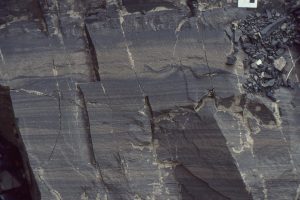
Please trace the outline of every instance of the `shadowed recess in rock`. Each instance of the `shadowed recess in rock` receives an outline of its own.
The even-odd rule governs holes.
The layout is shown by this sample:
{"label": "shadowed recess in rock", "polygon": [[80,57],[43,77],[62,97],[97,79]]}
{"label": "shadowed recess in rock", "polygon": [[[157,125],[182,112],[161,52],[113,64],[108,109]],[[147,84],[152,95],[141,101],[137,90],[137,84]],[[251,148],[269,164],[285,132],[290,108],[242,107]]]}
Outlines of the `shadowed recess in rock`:
{"label": "shadowed recess in rock", "polygon": [[177,180],[181,186],[182,196],[182,198],[186,200],[191,199],[205,199],[224,200],[228,200],[229,198],[221,194],[217,191],[212,188],[204,181],[195,176],[187,169],[182,165],[178,165],[175,169],[175,175]]}
{"label": "shadowed recess in rock", "polygon": [[0,152],[0,200],[17,200],[21,199],[30,200],[36,200],[40,199],[40,195],[38,189],[28,162],[27,154],[21,138],[18,130],[14,116],[8,87],[0,86]]}
{"label": "shadowed recess in rock", "polygon": [[157,151],[159,159],[163,162],[173,162],[181,164],[176,167],[175,174],[177,180],[183,189],[184,187],[186,191],[182,193],[183,197],[188,196],[183,199],[206,199],[205,194],[212,198],[211,194],[216,197],[212,199],[252,199],[251,195],[247,191],[240,174],[236,166],[234,158],[231,155],[226,144],[226,140],[216,122],[214,115],[215,110],[213,101],[208,101],[200,110],[199,112],[195,112],[194,109],[184,108],[176,108],[171,110],[163,111],[159,114],[156,113],[154,121],[155,125],[154,137],[159,141],[159,146]]}
{"label": "shadowed recess in rock", "polygon": [[139,0],[135,1],[129,0],[122,0],[123,7],[124,6],[125,6],[128,12],[147,12],[154,9],[159,7],[168,8],[175,8],[174,3],[173,5],[170,1],[164,0]]}
{"label": "shadowed recess in rock", "polygon": [[247,104],[247,109],[256,117],[262,121],[262,123],[267,124],[275,124],[276,122],[275,118],[271,110],[268,108],[263,104],[259,102],[251,101]]}

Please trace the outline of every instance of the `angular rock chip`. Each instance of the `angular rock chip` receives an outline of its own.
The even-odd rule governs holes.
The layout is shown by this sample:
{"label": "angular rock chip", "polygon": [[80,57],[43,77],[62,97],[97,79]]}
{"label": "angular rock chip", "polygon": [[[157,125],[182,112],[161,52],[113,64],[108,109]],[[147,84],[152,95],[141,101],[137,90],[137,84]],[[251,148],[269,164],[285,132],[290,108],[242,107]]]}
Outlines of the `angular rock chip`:
{"label": "angular rock chip", "polygon": [[272,87],[275,83],[275,79],[272,79],[264,83],[262,83],[263,88],[264,87]]}
{"label": "angular rock chip", "polygon": [[284,67],[285,67],[287,63],[284,57],[281,56],[281,57],[275,60],[274,62],[274,66],[277,70],[282,71]]}
{"label": "angular rock chip", "polygon": [[229,65],[234,65],[235,64],[237,59],[236,56],[232,55],[228,55],[230,56],[227,56],[227,59],[226,64]]}

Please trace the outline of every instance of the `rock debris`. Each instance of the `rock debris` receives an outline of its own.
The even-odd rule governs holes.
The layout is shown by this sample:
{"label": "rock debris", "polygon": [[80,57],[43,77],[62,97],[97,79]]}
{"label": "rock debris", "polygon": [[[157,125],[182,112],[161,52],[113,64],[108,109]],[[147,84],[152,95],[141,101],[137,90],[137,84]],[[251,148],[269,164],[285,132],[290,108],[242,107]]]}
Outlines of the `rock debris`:
{"label": "rock debris", "polygon": [[244,65],[249,71],[249,77],[243,85],[246,91],[250,93],[259,93],[264,94],[272,100],[276,101],[274,96],[275,90],[284,87],[293,88],[291,80],[286,77],[287,72],[286,67],[287,63],[286,59],[289,47],[299,43],[300,35],[297,31],[297,17],[290,13],[284,14],[274,10],[266,10],[263,12],[247,15],[246,19],[237,24],[238,23],[233,23],[231,28],[225,30],[226,33],[234,43],[234,52],[227,57],[226,65],[234,65],[236,60],[235,54],[238,53],[236,49],[240,43],[242,50],[249,56],[243,61]]}

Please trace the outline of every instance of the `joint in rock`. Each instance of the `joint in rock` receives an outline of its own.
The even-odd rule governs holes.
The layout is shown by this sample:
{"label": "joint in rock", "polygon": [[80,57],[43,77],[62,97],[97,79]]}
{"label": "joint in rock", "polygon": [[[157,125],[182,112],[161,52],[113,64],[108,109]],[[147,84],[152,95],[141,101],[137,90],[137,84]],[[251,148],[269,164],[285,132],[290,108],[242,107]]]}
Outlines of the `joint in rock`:
{"label": "joint in rock", "polygon": [[208,89],[208,93],[207,96],[211,98],[215,98],[216,94],[215,96],[215,91],[213,87],[212,89]]}
{"label": "joint in rock", "polygon": [[192,18],[193,17],[197,16],[198,6],[198,0],[187,0],[186,3],[190,10],[190,14]]}

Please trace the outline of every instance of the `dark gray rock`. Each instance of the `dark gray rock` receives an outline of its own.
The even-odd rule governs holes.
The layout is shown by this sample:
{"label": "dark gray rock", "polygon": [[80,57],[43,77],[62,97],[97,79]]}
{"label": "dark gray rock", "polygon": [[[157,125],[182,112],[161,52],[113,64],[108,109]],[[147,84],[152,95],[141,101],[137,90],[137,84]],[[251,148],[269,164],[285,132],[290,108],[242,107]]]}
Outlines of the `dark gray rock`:
{"label": "dark gray rock", "polygon": [[0,131],[1,135],[0,136],[0,198],[5,200],[8,199],[31,199],[35,200],[40,199],[40,195],[30,167],[28,161],[28,156],[26,153],[17,125],[17,121],[14,116],[10,94],[9,88],[7,87],[0,86],[0,124],[1,122]]}
{"label": "dark gray rock", "polygon": [[229,65],[234,65],[235,64],[237,59],[236,56],[232,55],[228,55],[230,56],[227,56],[227,59],[226,64]]}
{"label": "dark gray rock", "polygon": [[[224,28],[229,26],[233,21],[244,19],[249,11],[240,9],[224,0],[207,3],[198,2],[198,9],[193,11],[185,2],[169,0],[164,1],[152,0],[135,4],[130,1],[103,1],[87,0],[35,1],[35,6],[30,6],[31,0],[19,1],[1,1],[0,50],[1,84],[10,87],[12,104],[8,110],[13,110],[25,149],[21,149],[23,159],[29,157],[24,168],[32,172],[31,181],[32,195],[41,194],[41,199],[109,199],[113,200],[154,199],[298,199],[299,191],[299,90],[295,72],[291,72],[289,78],[297,83],[295,89],[280,88],[276,93],[268,87],[264,91],[259,80],[251,79],[243,85],[252,91],[263,92],[281,102],[272,102],[267,98],[245,93],[242,84],[247,80],[240,62],[243,58],[243,52],[236,52],[224,32]],[[250,64],[261,58],[263,62],[253,73],[258,76],[270,66],[266,58],[262,59],[258,53],[260,47],[252,44],[254,37],[240,37],[245,50],[259,57],[248,60]],[[226,56],[232,52],[237,59],[235,67],[225,67]],[[19,195],[14,189],[6,195]],[[253,34],[260,29],[250,27]],[[2,131],[0,135],[12,132]],[[9,117],[3,114],[3,120]],[[8,187],[16,187],[16,183]]]}
{"label": "dark gray rock", "polygon": [[275,83],[275,79],[270,79],[272,80],[269,80],[262,84],[263,87],[270,87],[274,85]]}
{"label": "dark gray rock", "polygon": [[280,18],[275,21],[269,25],[267,26],[263,29],[262,28],[261,34],[263,35],[267,35],[271,34],[274,30],[282,25],[287,19],[286,17],[281,17],[283,18]]}

